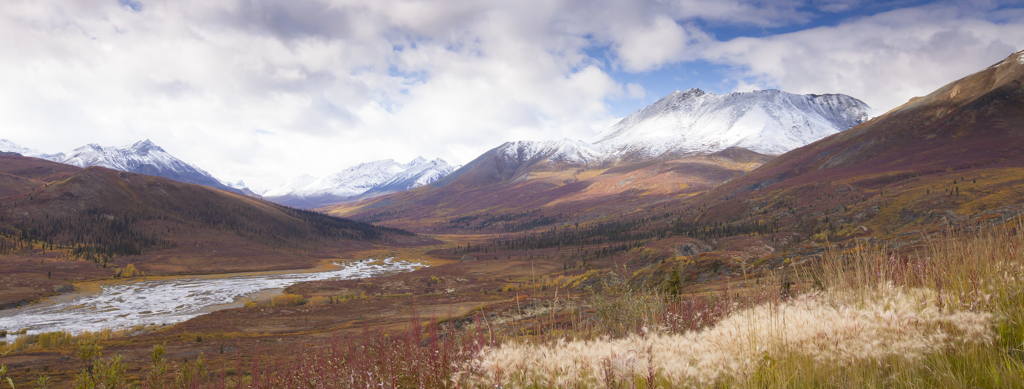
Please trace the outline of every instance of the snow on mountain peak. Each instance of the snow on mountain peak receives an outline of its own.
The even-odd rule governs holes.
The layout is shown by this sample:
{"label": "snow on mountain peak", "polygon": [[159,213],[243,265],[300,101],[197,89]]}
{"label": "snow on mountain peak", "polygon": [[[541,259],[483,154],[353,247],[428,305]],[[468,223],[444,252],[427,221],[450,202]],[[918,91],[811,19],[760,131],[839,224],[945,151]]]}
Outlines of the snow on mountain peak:
{"label": "snow on mountain peak", "polygon": [[37,150],[24,147],[6,139],[0,139],[0,151],[17,153],[23,156],[39,158],[54,161],[63,157],[64,153],[48,154]]}
{"label": "snow on mountain peak", "polygon": [[298,177],[279,187],[266,192],[262,195],[269,198],[292,199],[296,198],[316,203],[321,200],[327,202],[342,200],[369,193],[383,194],[413,188],[431,183],[445,176],[455,170],[448,163],[441,159],[429,161],[420,156],[405,164],[389,159],[367,162],[349,167],[339,172],[318,178],[306,175]]}
{"label": "snow on mountain peak", "polygon": [[540,142],[534,141],[519,141],[507,142],[497,150],[498,154],[506,159],[521,163],[536,159],[546,159],[551,162],[559,162],[583,164],[599,161],[602,157],[602,151],[585,142],[566,138],[561,140]]}
{"label": "snow on mountain peak", "polygon": [[181,160],[170,154],[150,140],[145,140],[118,147],[106,147],[93,143],[78,148],[53,160],[57,162],[83,167],[98,166],[121,171],[158,176],[181,182],[197,184],[244,193],[246,188],[222,182],[201,168]]}
{"label": "snow on mountain peak", "polygon": [[628,116],[600,135],[595,145],[617,158],[647,158],[670,154],[700,154],[717,152],[732,147],[740,147],[764,154],[780,154],[849,128],[867,119],[870,108],[860,100],[841,94],[801,95],[775,90],[767,90],[719,95],[705,92],[699,89],[691,89],[683,92],[677,91],[647,107]]}
{"label": "snow on mountain peak", "polygon": [[166,152],[150,140],[146,139],[147,140],[137,142],[129,146],[122,147],[122,149],[130,149],[135,151],[140,154],[145,154],[152,151],[157,152]]}

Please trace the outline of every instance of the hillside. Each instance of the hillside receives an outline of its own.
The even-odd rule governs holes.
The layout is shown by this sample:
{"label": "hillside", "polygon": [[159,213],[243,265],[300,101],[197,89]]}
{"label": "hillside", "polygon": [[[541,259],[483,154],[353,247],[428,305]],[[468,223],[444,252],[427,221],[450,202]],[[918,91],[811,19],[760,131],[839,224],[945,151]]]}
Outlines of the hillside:
{"label": "hillside", "polygon": [[595,145],[609,153],[608,158],[636,161],[672,155],[708,154],[731,148],[742,148],[763,154],[777,155],[855,126],[868,118],[869,106],[857,99],[843,94],[802,95],[776,90],[762,90],[719,95],[696,89],[672,93],[653,104],[628,116],[601,135]]}
{"label": "hillside", "polygon": [[115,170],[163,177],[180,182],[197,184],[252,196],[258,196],[238,181],[241,185],[222,182],[201,168],[178,159],[148,139],[119,147],[106,147],[95,144],[89,144],[65,153],[48,154],[21,146],[5,139],[0,139],[0,151],[15,153],[24,156],[42,159],[83,168],[97,166]]}
{"label": "hillside", "polygon": [[611,166],[585,167],[550,158],[555,152],[537,154],[530,157],[525,153],[514,154],[514,159],[502,149],[515,144],[507,144],[487,153],[433,185],[355,203],[323,208],[331,214],[421,231],[436,231],[459,227],[453,225],[445,226],[446,221],[463,217],[489,217],[499,215],[504,219],[525,212],[535,215],[535,221],[519,220],[530,225],[543,225],[559,222],[591,220],[622,212],[629,212],[652,202],[678,202],[743,174],[773,158],[743,149],[730,149],[711,154]]}
{"label": "hillside", "polygon": [[148,274],[227,272],[301,268],[312,266],[321,258],[330,258],[349,251],[371,247],[375,244],[413,238],[408,232],[286,207],[239,194],[163,178],[94,167],[82,169],[33,158],[6,156],[0,158],[0,176],[0,208],[0,261],[16,267],[9,272],[30,278],[42,275],[46,282],[114,275],[114,267],[122,267],[129,263]]}
{"label": "hillside", "polygon": [[703,215],[704,219],[724,222],[773,217],[815,234],[825,233],[833,240],[849,236],[860,225],[862,232],[892,233],[902,228],[947,221],[1024,202],[1021,190],[1024,179],[1024,131],[1019,125],[1024,122],[1024,53],[1017,53],[981,71],[951,83],[845,132],[831,136],[786,154],[743,176],[693,199],[689,213]]}
{"label": "hillside", "polygon": [[524,141],[508,142],[486,152],[457,170],[424,188],[356,203],[323,207],[332,214],[409,228],[437,229],[420,222],[433,223],[445,218],[547,209],[546,213],[562,215],[548,221],[583,221],[605,217],[609,213],[629,211],[649,202],[679,201],[746,173],[781,153],[846,129],[865,120],[869,109],[863,102],[845,95],[800,95],[774,90],[717,95],[694,89],[684,92],[676,92],[625,118],[608,130],[596,144],[568,139],[544,142]]}
{"label": "hillside", "polygon": [[279,204],[304,208],[313,208],[365,198],[369,198],[407,190],[430,184],[456,170],[441,158],[429,161],[421,157],[417,157],[408,163],[402,164],[391,159],[368,162],[347,168],[339,172],[318,178],[307,175],[301,175],[276,188],[263,193],[266,199]]}

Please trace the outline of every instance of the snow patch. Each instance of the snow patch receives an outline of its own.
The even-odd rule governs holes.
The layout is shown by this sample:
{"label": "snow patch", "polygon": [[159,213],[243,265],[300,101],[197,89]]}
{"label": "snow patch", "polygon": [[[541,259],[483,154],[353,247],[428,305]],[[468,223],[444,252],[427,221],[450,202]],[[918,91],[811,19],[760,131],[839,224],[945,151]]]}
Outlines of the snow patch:
{"label": "snow patch", "polygon": [[441,159],[429,161],[422,157],[417,157],[408,163],[401,164],[391,159],[374,161],[360,164],[330,175],[318,178],[306,175],[298,177],[279,187],[263,193],[264,197],[278,197],[291,196],[303,198],[315,198],[329,196],[344,198],[352,197],[375,191],[392,192],[411,189],[432,183],[454,171],[453,167]]}
{"label": "snow patch", "polygon": [[724,95],[708,93],[698,89],[692,89],[682,92],[678,91],[623,119],[606,132],[601,133],[595,145],[609,153],[609,157],[631,156],[642,158],[652,158],[667,154],[709,154],[733,147],[740,147],[764,154],[781,154],[852,127],[866,120],[869,116],[870,107],[855,98],[839,94],[815,95],[798,95],[776,90],[765,90]]}
{"label": "snow patch", "polygon": [[23,147],[13,142],[6,139],[0,139],[0,152],[10,152],[17,153],[23,156],[31,157],[55,161],[64,157],[63,153],[50,154],[42,152],[38,150]]}

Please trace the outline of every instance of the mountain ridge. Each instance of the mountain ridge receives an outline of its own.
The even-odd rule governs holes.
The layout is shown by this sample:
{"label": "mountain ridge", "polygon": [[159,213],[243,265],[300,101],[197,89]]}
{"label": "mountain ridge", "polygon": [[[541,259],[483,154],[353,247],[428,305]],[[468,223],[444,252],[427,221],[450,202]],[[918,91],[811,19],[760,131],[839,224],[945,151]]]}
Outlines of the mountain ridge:
{"label": "mountain ridge", "polygon": [[717,95],[694,88],[686,91],[677,91],[619,121],[604,133],[598,135],[599,140],[594,144],[613,156],[630,160],[658,157],[666,154],[683,155],[708,154],[734,147],[744,148],[762,154],[779,155],[795,148],[852,127],[869,118],[870,107],[858,99],[842,94],[795,94],[777,90],[764,90]]}
{"label": "mountain ridge", "polygon": [[263,193],[265,199],[286,205],[307,208],[314,208],[330,204],[383,195],[430,184],[456,170],[441,158],[429,161],[422,157],[417,157],[408,163],[402,164],[390,159],[367,162],[349,167],[339,172],[317,178],[305,174],[292,179],[283,185]]}
{"label": "mountain ridge", "polygon": [[[776,213],[769,198],[785,198],[802,205],[797,210],[813,207],[831,222],[817,225],[813,231],[830,235],[833,241],[851,233],[843,229],[850,223],[862,223],[864,229],[890,231],[925,220],[947,220],[957,215],[967,215],[1023,201],[1019,189],[1024,183],[1019,169],[1024,166],[1024,134],[1018,127],[1024,120],[1024,52],[1018,52],[987,68],[949,83],[922,97],[917,97],[894,109],[844,132],[827,137],[783,155],[742,176],[694,199],[704,206],[701,211],[710,221],[729,222],[752,217],[751,209],[756,206],[760,215]],[[853,204],[835,202],[850,192],[862,198]],[[779,211],[780,221],[792,217],[793,209]]]}
{"label": "mountain ridge", "polygon": [[11,151],[26,156],[35,157],[82,168],[100,166],[115,170],[163,177],[180,182],[204,185],[227,191],[253,196],[259,196],[245,187],[237,187],[216,178],[206,171],[193,164],[185,162],[175,157],[149,139],[139,141],[129,145],[105,147],[95,143],[85,145],[66,153],[46,154],[33,149],[25,148],[5,139],[0,139],[0,151]]}

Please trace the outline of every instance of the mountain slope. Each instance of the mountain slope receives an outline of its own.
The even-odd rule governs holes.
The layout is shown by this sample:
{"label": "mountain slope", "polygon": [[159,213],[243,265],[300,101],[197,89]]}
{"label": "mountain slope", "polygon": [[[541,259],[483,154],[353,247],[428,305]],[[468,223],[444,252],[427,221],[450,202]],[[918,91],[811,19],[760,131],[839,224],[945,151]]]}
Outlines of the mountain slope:
{"label": "mountain slope", "polygon": [[0,139],[0,152],[5,152],[16,153],[23,156],[52,160],[58,160],[64,157],[64,153],[51,154],[47,154],[37,150],[23,147],[6,139]]}
{"label": "mountain slope", "polygon": [[612,156],[630,161],[659,157],[667,154],[680,155],[709,154],[733,147],[743,148],[763,154],[780,154],[857,125],[867,119],[870,108],[860,100],[841,94],[813,95],[798,95],[776,90],[767,90],[719,95],[693,89],[682,92],[678,91],[623,119],[606,132],[595,145],[609,152]]}
{"label": "mountain slope", "polygon": [[849,128],[865,120],[870,108],[860,100],[841,94],[819,95],[799,95],[773,90],[717,95],[692,89],[684,92],[676,92],[625,118],[611,128],[594,144],[566,139],[561,141],[539,142],[523,141],[506,143],[485,153],[435,185],[443,186],[457,180],[486,185],[506,180],[527,179],[529,172],[595,168],[640,162],[650,162],[694,155],[708,155],[732,148],[741,148],[768,155],[779,154]]}
{"label": "mountain slope", "polygon": [[[755,217],[750,211],[756,206],[759,215],[771,215],[794,224],[801,223],[812,232],[827,232],[835,237],[843,235],[841,226],[857,222],[873,229],[892,230],[906,224],[943,220],[1024,202],[1024,129],[1024,52],[1020,52],[984,70],[950,83],[923,97],[915,99],[889,112],[842,133],[831,136],[783,155],[747,174],[693,200],[708,205],[703,214],[712,220],[731,221]],[[830,219],[826,224],[801,222],[798,215],[815,212]]]}
{"label": "mountain slope", "polygon": [[601,152],[585,142],[564,139],[560,141],[537,142],[529,141],[521,141],[509,142],[490,150],[433,184],[434,186],[443,187],[456,182],[465,187],[487,185],[508,181],[526,180],[530,171],[556,171],[570,169],[579,169],[599,165],[603,159]]}
{"label": "mountain slope", "polygon": [[430,184],[448,175],[456,169],[442,159],[439,158],[434,160],[415,164],[411,167],[397,174],[390,179],[373,187],[359,196],[361,198],[369,198],[412,189]]}
{"label": "mountain slope", "polygon": [[[235,251],[251,253],[273,252],[279,248],[299,250],[345,245],[345,241],[373,241],[404,232],[286,207],[245,196],[198,185],[178,182],[161,177],[116,171],[100,167],[79,168],[68,167],[77,171],[69,175],[58,175],[46,180],[0,172],[0,191],[13,194],[0,198],[0,221],[8,230],[21,231],[21,239],[43,241],[57,245],[90,248],[96,255],[121,256],[158,252],[192,251],[203,242],[228,241],[242,244],[230,249],[225,244],[219,253],[204,250],[196,256],[236,260]],[[0,158],[0,167],[33,164],[58,170],[68,166],[31,158],[4,156]],[[289,266],[286,260],[271,267]],[[293,255],[277,255],[282,260]],[[4,169],[16,172],[25,169]],[[32,174],[40,169],[28,169]],[[199,267],[214,266],[215,262]]]}
{"label": "mountain slope", "polygon": [[[13,156],[0,156],[0,214],[0,264],[21,290],[32,290],[29,297],[52,293],[54,284],[68,280],[110,277],[116,268],[131,264],[148,274],[227,272],[293,269],[311,267],[323,258],[337,258],[347,252],[367,249],[386,241],[417,239],[406,232],[286,207],[258,199],[205,186],[178,182],[166,178],[112,170],[100,167],[80,168],[33,158]],[[9,295],[0,292],[0,304]]]}
{"label": "mountain slope", "polygon": [[262,195],[269,200],[291,206],[310,208],[362,198],[366,198],[410,189],[431,183],[452,172],[453,168],[441,159],[429,161],[419,157],[406,164],[401,164],[391,159],[369,162],[350,167],[340,172],[319,178],[306,175],[300,176],[279,187],[266,192]]}
{"label": "mountain slope", "polygon": [[[628,210],[643,203],[690,196],[737,177],[763,164],[777,154],[849,128],[865,119],[869,108],[862,102],[846,95],[797,95],[779,91],[761,91],[720,96],[694,89],[684,92],[676,92],[620,121],[595,144],[571,140],[540,142],[523,141],[509,142],[486,152],[456,171],[426,187],[406,193],[339,206],[324,208],[335,214],[377,221],[404,219],[415,221],[478,213],[485,210],[522,211],[546,207],[568,207],[572,204],[584,204],[599,216],[610,210]],[[395,225],[418,228],[407,221]]]}
{"label": "mountain slope", "polygon": [[52,159],[58,162],[83,167],[99,166],[115,170],[163,177],[180,182],[198,184],[239,193],[246,193],[242,189],[230,187],[200,168],[176,158],[149,140],[119,147],[105,147],[95,144],[89,144],[62,155],[62,158]]}

